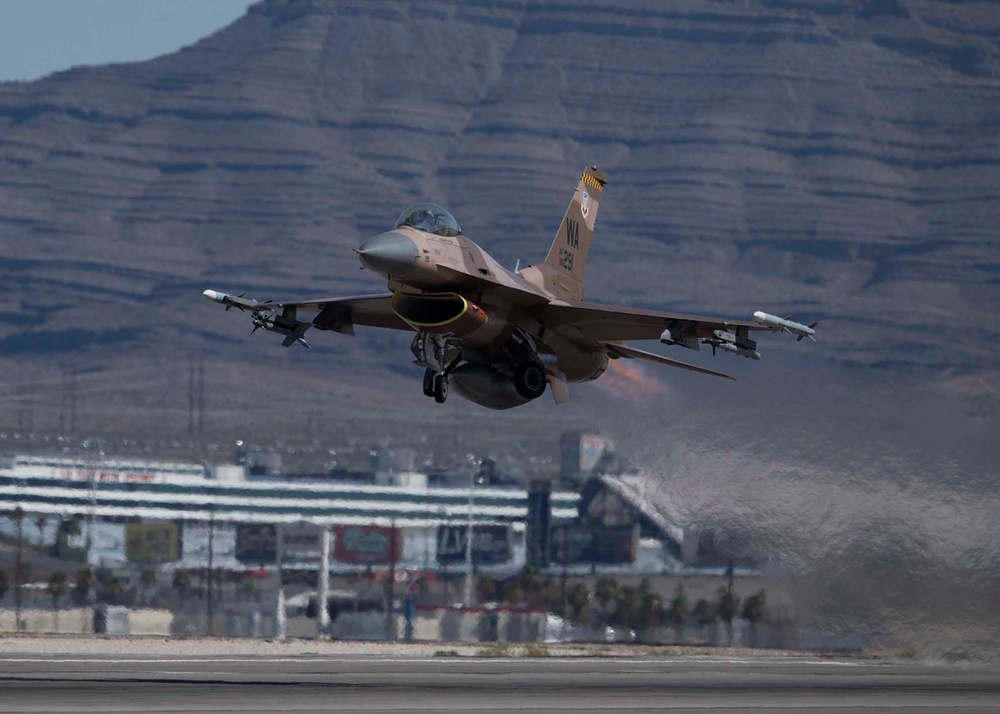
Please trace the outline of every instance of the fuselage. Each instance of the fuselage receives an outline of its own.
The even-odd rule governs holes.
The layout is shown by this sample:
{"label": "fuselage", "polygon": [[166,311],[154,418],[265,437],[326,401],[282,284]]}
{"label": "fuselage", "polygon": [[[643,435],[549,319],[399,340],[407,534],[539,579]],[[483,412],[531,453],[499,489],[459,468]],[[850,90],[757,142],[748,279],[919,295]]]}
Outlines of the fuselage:
{"label": "fuselage", "polygon": [[[592,380],[603,373],[608,358],[599,346],[578,343],[543,324],[540,314],[546,305],[559,301],[558,296],[544,286],[545,275],[534,265],[516,272],[504,267],[476,243],[464,235],[438,235],[408,226],[400,226],[364,241],[357,250],[361,265],[385,277],[390,290],[397,294],[428,297],[456,294],[484,312],[484,324],[460,336],[467,346],[488,353],[499,348],[518,327],[535,340],[540,353],[551,355],[568,382]],[[394,300],[394,309],[417,330],[448,330],[451,324],[422,323],[409,314],[400,314]],[[456,304],[456,323],[460,306]]]}

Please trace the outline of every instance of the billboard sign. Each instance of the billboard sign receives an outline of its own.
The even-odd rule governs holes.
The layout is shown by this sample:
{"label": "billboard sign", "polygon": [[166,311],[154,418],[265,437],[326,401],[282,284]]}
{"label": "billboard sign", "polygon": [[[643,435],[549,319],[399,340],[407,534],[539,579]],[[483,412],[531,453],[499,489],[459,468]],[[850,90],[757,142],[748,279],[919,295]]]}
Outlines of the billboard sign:
{"label": "billboard sign", "polygon": [[282,524],[283,544],[282,562],[285,566],[299,564],[312,564],[320,562],[324,527],[308,523]]}
{"label": "billboard sign", "polygon": [[[512,555],[508,526],[495,525],[474,525],[473,529],[472,552],[473,564],[480,565],[500,564],[511,561]],[[466,557],[466,537],[469,528],[464,525],[444,525],[438,527],[437,540],[437,561],[442,564],[464,562]]]}
{"label": "billboard sign", "polygon": [[583,434],[580,436],[579,449],[579,471],[582,473],[590,473],[597,465],[606,452],[606,442],[604,438],[598,435],[592,434]]}
{"label": "billboard sign", "polygon": [[361,564],[387,564],[398,560],[402,550],[401,546],[400,531],[396,528],[380,526],[340,525],[335,528],[335,541],[334,556],[337,561]]}
{"label": "billboard sign", "polygon": [[235,558],[241,563],[262,565],[275,563],[277,559],[277,538],[276,527],[271,524],[238,524],[236,531]]}
{"label": "billboard sign", "polygon": [[639,525],[609,527],[578,525],[560,525],[553,527],[550,537],[551,563],[558,564],[595,563],[606,564],[634,563],[637,556],[639,537]]}
{"label": "billboard sign", "polygon": [[125,554],[128,561],[146,563],[178,561],[180,554],[180,529],[177,523],[136,523],[130,522],[125,524]]}

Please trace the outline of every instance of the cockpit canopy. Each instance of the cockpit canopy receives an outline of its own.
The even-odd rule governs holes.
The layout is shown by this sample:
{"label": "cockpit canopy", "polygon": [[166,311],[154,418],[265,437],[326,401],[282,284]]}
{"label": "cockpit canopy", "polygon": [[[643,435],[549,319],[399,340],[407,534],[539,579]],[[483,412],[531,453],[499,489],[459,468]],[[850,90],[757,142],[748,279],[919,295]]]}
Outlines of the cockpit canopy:
{"label": "cockpit canopy", "polygon": [[406,226],[422,231],[442,236],[455,236],[461,234],[461,229],[455,218],[445,209],[435,204],[429,203],[419,203],[409,207],[400,215],[395,224],[394,229]]}

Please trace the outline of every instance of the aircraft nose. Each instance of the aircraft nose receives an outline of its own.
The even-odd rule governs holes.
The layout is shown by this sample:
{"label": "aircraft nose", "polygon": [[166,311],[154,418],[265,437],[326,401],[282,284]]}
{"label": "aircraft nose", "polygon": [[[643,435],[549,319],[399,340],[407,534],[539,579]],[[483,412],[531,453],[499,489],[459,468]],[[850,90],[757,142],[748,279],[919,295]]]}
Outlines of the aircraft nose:
{"label": "aircraft nose", "polygon": [[404,274],[410,271],[417,262],[420,254],[414,241],[402,233],[395,231],[390,231],[369,238],[362,243],[357,250],[360,260],[365,267],[384,275],[393,274]]}

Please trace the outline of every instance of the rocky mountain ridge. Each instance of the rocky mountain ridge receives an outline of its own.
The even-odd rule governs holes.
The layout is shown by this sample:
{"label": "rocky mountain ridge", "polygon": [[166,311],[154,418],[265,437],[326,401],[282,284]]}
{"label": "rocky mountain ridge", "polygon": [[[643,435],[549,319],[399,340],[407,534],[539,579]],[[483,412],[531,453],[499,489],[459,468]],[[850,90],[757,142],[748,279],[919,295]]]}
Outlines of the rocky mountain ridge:
{"label": "rocky mountain ridge", "polygon": [[[299,370],[367,368],[393,390],[417,389],[402,336],[366,331],[353,341],[318,335],[310,362],[247,335],[248,324],[199,300],[201,288],[245,291],[263,298],[368,292],[383,286],[358,268],[350,247],[388,226],[406,204],[429,198],[452,209],[468,233],[507,265],[543,256],[582,165],[595,162],[610,174],[589,266],[589,299],[745,317],[757,308],[822,320],[819,349],[769,339],[762,351],[912,374],[926,371],[982,376],[996,390],[1000,254],[1000,14],[991,3],[933,0],[682,2],[418,2],[266,0],[228,27],[178,52],[146,62],[69,70],[34,82],[0,84],[0,275],[0,347],[10,375],[29,369],[51,383],[67,363],[99,371],[125,354],[152,374],[173,355],[207,351],[224,381],[228,365]],[[256,398],[234,384],[226,392],[240,405]],[[21,386],[12,378],[5,391],[7,404]]]}

